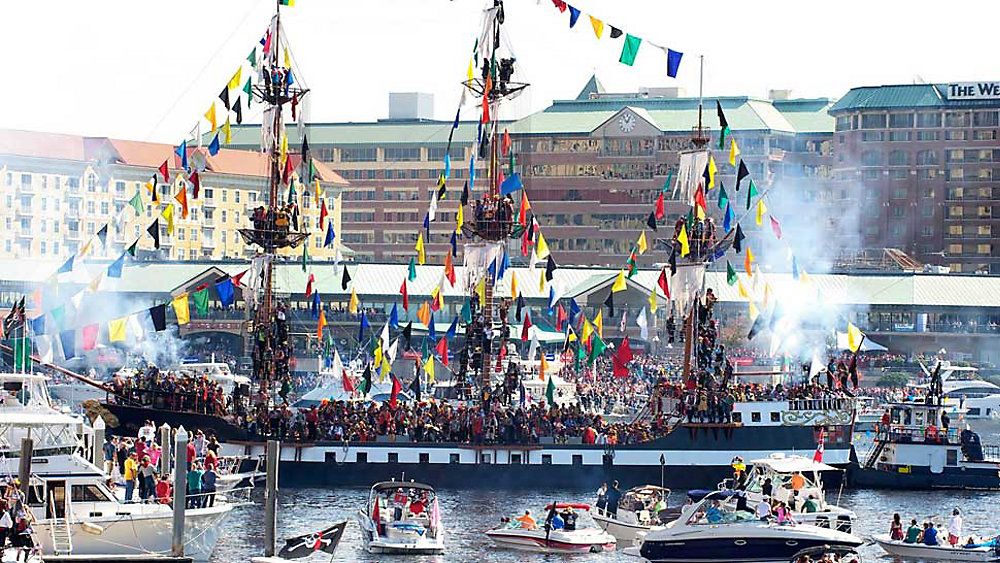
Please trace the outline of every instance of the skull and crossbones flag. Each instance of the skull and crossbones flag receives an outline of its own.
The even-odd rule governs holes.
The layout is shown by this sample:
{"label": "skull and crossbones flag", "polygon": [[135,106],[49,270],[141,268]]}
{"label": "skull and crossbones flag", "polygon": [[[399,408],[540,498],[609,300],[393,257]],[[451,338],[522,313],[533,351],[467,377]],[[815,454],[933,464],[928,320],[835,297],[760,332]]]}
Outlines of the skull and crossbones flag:
{"label": "skull and crossbones flag", "polygon": [[320,551],[333,554],[344,532],[347,522],[343,521],[321,531],[286,539],[285,544],[278,554],[279,557],[291,559],[306,557],[313,553]]}

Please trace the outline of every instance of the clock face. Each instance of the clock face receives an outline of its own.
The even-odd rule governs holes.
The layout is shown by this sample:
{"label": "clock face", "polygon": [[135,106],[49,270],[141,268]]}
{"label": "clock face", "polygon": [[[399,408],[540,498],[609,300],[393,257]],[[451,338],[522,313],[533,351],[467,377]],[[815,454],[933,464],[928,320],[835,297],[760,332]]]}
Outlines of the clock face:
{"label": "clock face", "polygon": [[632,131],[635,126],[636,122],[634,115],[630,113],[625,113],[620,116],[619,121],[619,127],[621,131],[627,133]]}

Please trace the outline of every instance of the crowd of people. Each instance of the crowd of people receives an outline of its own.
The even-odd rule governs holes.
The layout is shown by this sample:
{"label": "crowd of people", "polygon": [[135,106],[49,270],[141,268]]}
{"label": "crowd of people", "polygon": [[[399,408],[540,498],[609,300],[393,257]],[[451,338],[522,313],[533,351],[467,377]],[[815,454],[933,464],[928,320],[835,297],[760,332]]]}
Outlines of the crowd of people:
{"label": "crowd of people", "polygon": [[227,396],[222,385],[205,374],[190,373],[183,371],[161,371],[156,366],[150,365],[143,369],[138,369],[130,377],[118,371],[110,382],[115,400],[125,404],[148,406],[159,409],[175,411],[185,411],[224,416],[230,413],[239,413],[246,409],[247,390],[237,386],[233,393]]}
{"label": "crowd of people", "polygon": [[18,479],[8,478],[0,485],[0,560],[9,561],[6,557],[7,550],[11,548],[17,550],[13,561],[21,561],[22,556],[25,563],[36,550],[32,536],[32,524],[34,520],[30,510],[28,509]]}

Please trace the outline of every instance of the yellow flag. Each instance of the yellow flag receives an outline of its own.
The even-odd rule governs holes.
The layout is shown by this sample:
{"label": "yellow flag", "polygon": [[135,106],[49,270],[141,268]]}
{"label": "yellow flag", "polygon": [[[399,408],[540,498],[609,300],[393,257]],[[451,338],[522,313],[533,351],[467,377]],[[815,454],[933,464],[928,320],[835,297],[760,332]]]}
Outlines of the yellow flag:
{"label": "yellow flag", "polygon": [[242,71],[242,66],[239,66],[231,79],[228,84],[228,89],[233,90],[239,89],[241,87],[242,79],[241,81]]}
{"label": "yellow flag", "polygon": [[352,286],[352,291],[349,302],[349,313],[353,314],[357,314],[359,305],[359,299],[357,295],[356,291]]}
{"label": "yellow flag", "polygon": [[715,178],[718,171],[717,166],[714,160],[714,158],[710,153],[709,157],[708,168],[709,176],[708,185],[707,189],[712,189],[715,185]]}
{"label": "yellow flag", "polygon": [[645,253],[648,249],[648,244],[644,230],[640,235],[639,240],[638,238],[637,245],[638,251],[640,255]]}
{"label": "yellow flag", "polygon": [[461,230],[464,223],[464,206],[460,205],[456,213],[456,225],[455,234],[461,234]]}
{"label": "yellow flag", "polygon": [[104,277],[104,272],[101,272],[92,280],[88,287],[91,292],[97,292]]}
{"label": "yellow flag", "polygon": [[418,239],[415,246],[415,249],[417,253],[417,260],[419,265],[425,265],[425,253],[423,237],[423,233],[422,232],[418,234]]}
{"label": "yellow flag", "polygon": [[174,230],[174,208],[173,203],[168,203],[161,212],[161,216],[166,220],[167,233],[168,235],[172,235]]}
{"label": "yellow flag", "polygon": [[126,323],[129,317],[125,317],[117,319],[111,320],[108,325],[109,335],[109,342],[122,342],[126,340]]}
{"label": "yellow flag", "polygon": [[189,298],[187,292],[174,298],[171,303],[175,313],[178,325],[184,325],[190,322]]}
{"label": "yellow flag", "polygon": [[739,278],[737,281],[737,287],[739,295],[743,298],[748,299],[751,297],[742,282]]}
{"label": "yellow flag", "polygon": [[211,131],[214,132],[217,128],[217,123],[215,105],[214,100],[211,106],[205,113],[204,116],[209,122],[211,127]]}
{"label": "yellow flag", "polygon": [[486,286],[485,277],[479,280],[476,287],[476,292],[479,299],[480,306],[485,305],[486,293]]}
{"label": "yellow flag", "polygon": [[766,213],[767,209],[762,198],[758,200],[756,215],[756,226],[762,226],[763,216]]}
{"label": "yellow flag", "polygon": [[380,342],[378,342],[373,352],[373,364],[377,366],[381,367],[382,363],[382,359],[383,355]]}
{"label": "yellow flag", "polygon": [[577,338],[575,330],[570,325],[568,328],[568,340],[569,342],[573,342],[577,341]]}
{"label": "yellow flag", "polygon": [[655,313],[658,307],[658,301],[656,297],[656,293],[654,289],[649,295],[648,299],[650,312]]}
{"label": "yellow flag", "polygon": [[811,278],[805,270],[801,270],[800,273],[800,283],[807,284],[811,284]]}
{"label": "yellow flag", "polygon": [[541,353],[539,365],[539,377],[541,381],[545,381],[546,373],[548,367],[547,360],[543,351]]}
{"label": "yellow flag", "polygon": [[746,272],[749,277],[753,276],[752,268],[752,264],[754,260],[754,257],[751,250],[747,245],[745,254],[744,267]]}
{"label": "yellow flag", "polygon": [[598,311],[598,312],[594,319],[594,326],[599,337],[603,338],[603,311]]}
{"label": "yellow flag", "polygon": [[544,270],[540,270],[539,273],[540,274],[539,279],[539,292],[544,293],[545,289],[546,277],[546,273]]}
{"label": "yellow flag", "polygon": [[512,271],[511,288],[511,299],[516,300],[518,294],[517,281],[516,272]]}
{"label": "yellow flag", "polygon": [[284,47],[283,51],[284,59],[284,67],[287,69],[291,69],[291,63],[289,51],[287,47]]}
{"label": "yellow flag", "polygon": [[589,16],[595,35],[599,40],[602,36],[604,28],[604,23],[603,21],[592,16]]}
{"label": "yellow flag", "polygon": [[687,256],[690,252],[689,243],[687,234],[686,230],[686,226],[682,225],[681,230],[677,238],[678,241],[681,245],[681,257]]}
{"label": "yellow flag", "polygon": [[226,120],[222,128],[224,143],[227,144],[231,144],[232,140],[231,133],[231,128],[230,119],[227,114]]}
{"label": "yellow flag", "polygon": [[612,294],[623,291],[627,288],[626,284],[626,280],[624,270],[620,270],[616,277],[611,289]]}
{"label": "yellow flag", "polygon": [[467,70],[467,80],[471,83],[474,79],[473,60],[471,59],[470,58]]}
{"label": "yellow flag", "polygon": [[84,245],[81,249],[79,253],[79,256],[85,256],[88,252],[90,248],[93,238],[86,243]]}
{"label": "yellow flag", "polygon": [[287,135],[283,133],[282,135],[280,147],[280,153],[279,158],[281,166],[284,166],[287,157],[288,151],[288,140]]}
{"label": "yellow flag", "polygon": [[317,177],[315,180],[314,198],[316,207],[319,208],[321,204],[320,200],[322,193],[322,189],[320,181]]}
{"label": "yellow flag", "polygon": [[759,312],[757,307],[752,300],[748,302],[748,312],[751,323],[759,316]]}
{"label": "yellow flag", "polygon": [[424,371],[427,375],[427,381],[429,385],[433,385],[436,382],[434,357],[430,356],[424,363],[423,368]]}
{"label": "yellow flag", "polygon": [[861,344],[862,339],[864,335],[853,323],[849,322],[847,328],[847,334],[848,348],[853,352],[857,352]]}
{"label": "yellow flag", "polygon": [[584,325],[582,329],[580,337],[582,342],[587,342],[590,338],[593,332],[593,326],[589,320],[584,316]]}
{"label": "yellow flag", "polygon": [[741,153],[736,142],[734,138],[731,138],[730,140],[729,161],[730,165],[735,167],[737,163],[737,158]]}
{"label": "yellow flag", "polygon": [[547,244],[540,230],[538,236],[536,247],[536,256],[539,260],[543,260],[549,256],[550,252]]}

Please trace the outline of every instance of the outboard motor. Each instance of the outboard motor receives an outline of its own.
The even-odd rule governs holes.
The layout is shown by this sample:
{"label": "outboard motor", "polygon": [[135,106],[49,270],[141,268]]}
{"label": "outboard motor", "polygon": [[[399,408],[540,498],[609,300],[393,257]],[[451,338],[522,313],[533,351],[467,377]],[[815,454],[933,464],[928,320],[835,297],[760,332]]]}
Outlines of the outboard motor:
{"label": "outboard motor", "polygon": [[977,462],[984,460],[983,451],[980,436],[976,433],[969,429],[965,429],[960,434],[961,449],[966,458],[970,461]]}

